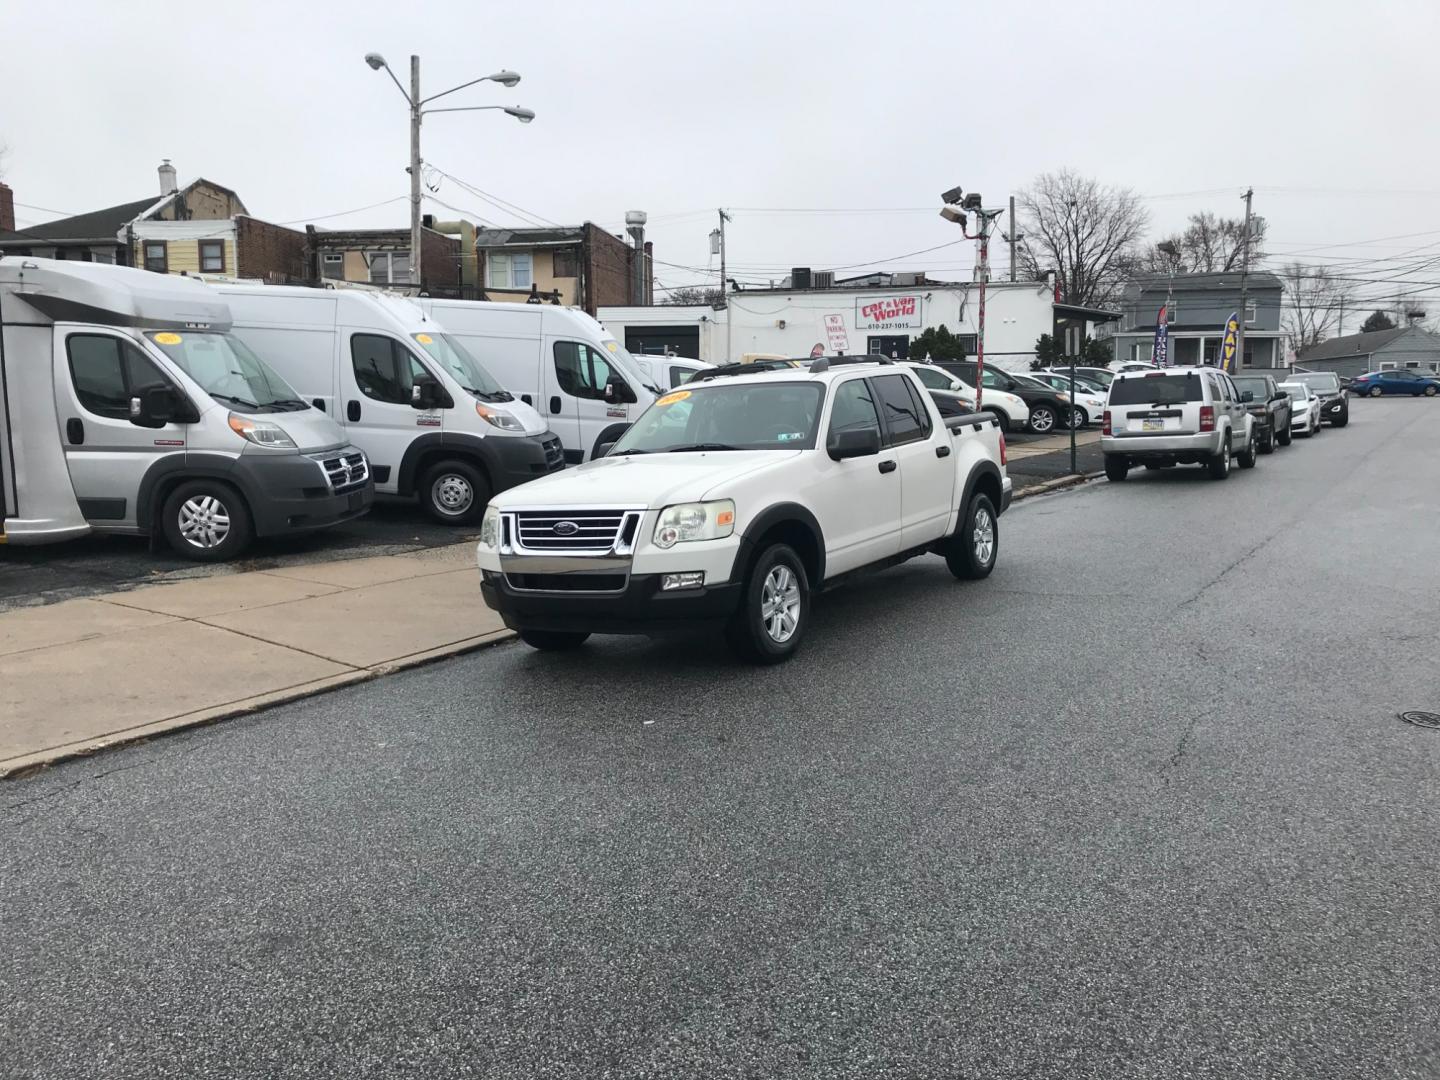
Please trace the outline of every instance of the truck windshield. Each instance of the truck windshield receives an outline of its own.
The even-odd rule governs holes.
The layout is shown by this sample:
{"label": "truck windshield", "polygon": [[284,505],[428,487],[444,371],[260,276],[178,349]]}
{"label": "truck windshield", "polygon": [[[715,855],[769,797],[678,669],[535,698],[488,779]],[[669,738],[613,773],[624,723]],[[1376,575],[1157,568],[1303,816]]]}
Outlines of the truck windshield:
{"label": "truck windshield", "polygon": [[300,399],[292,388],[241,341],[228,333],[206,332],[176,332],[160,331],[145,335],[213,399],[243,410],[254,412],[282,412],[309,409],[310,404]]}
{"label": "truck windshield", "polygon": [[814,448],[824,388],[816,383],[768,382],[733,385],[693,385],[661,396],[620,439],[609,456],[701,450],[797,450]]}
{"label": "truck windshield", "polygon": [[444,367],[466,391],[485,401],[500,402],[513,400],[513,396],[499,385],[482,365],[464,349],[456,339],[448,334],[432,332],[413,333],[413,338],[430,356]]}
{"label": "truck windshield", "polygon": [[1266,382],[1263,378],[1253,378],[1237,377],[1232,380],[1240,391],[1250,391],[1254,396],[1254,400],[1258,402],[1264,401],[1270,396]]}

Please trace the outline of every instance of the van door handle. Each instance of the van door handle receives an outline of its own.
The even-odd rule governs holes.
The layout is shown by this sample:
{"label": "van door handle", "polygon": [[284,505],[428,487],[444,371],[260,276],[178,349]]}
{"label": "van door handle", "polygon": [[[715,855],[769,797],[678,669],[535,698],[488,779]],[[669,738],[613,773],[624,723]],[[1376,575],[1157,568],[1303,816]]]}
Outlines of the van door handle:
{"label": "van door handle", "polygon": [[69,418],[66,425],[67,438],[70,444],[75,445],[82,445],[84,442],[84,427],[82,421],[77,418]]}
{"label": "van door handle", "polygon": [[943,458],[948,457],[951,453],[951,446],[942,444],[935,448],[935,453],[937,458]]}
{"label": "van door handle", "polygon": [[525,405],[533,406],[533,400],[531,395],[527,394],[521,394],[520,399]]}
{"label": "van door handle", "polygon": [[351,422],[358,422],[361,417],[361,406],[358,400],[350,400],[347,404],[347,419]]}
{"label": "van door handle", "polygon": [[878,467],[881,474],[887,474],[895,471],[897,467],[897,462],[893,460],[889,460],[880,462]]}
{"label": "van door handle", "polygon": [[561,411],[561,398],[558,396],[551,396],[549,404],[549,410],[552,415],[558,415]]}

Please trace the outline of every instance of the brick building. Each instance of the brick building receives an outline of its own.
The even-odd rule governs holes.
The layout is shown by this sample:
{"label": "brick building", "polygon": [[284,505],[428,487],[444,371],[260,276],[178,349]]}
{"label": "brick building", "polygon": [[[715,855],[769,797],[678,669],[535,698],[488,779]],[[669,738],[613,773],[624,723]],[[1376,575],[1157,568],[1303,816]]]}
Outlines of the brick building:
{"label": "brick building", "polygon": [[[307,257],[311,277],[317,280],[360,283],[386,287],[417,288],[410,271],[411,234],[409,228],[324,231],[307,225]],[[460,240],[422,226],[421,289],[445,291],[460,288]]]}
{"label": "brick building", "polygon": [[635,295],[634,271],[635,248],[591,222],[575,227],[477,229],[476,246],[480,259],[484,295],[493,300],[522,300],[534,292],[547,299],[557,296],[562,304],[582,307],[593,315],[601,305],[647,305],[653,302],[652,247],[645,244],[642,295]]}

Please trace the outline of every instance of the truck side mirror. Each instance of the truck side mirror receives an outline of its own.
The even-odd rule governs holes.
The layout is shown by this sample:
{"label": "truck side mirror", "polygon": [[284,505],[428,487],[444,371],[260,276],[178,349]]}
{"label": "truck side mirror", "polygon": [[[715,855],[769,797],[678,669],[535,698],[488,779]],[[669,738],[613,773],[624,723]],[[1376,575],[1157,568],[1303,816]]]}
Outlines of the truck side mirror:
{"label": "truck side mirror", "polygon": [[1254,392],[1247,390],[1241,392],[1241,403],[1248,403],[1254,401]]}
{"label": "truck side mirror", "polygon": [[849,458],[877,455],[880,451],[880,436],[877,428],[868,428],[847,430],[836,433],[828,440],[827,453],[834,460],[839,461]]}

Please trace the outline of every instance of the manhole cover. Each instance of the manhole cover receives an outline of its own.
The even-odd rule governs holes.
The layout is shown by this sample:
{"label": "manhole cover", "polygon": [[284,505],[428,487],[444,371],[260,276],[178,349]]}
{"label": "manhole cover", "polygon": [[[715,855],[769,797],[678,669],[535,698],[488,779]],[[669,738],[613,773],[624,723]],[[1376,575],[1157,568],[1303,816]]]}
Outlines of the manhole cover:
{"label": "manhole cover", "polygon": [[1440,714],[1421,711],[1408,711],[1399,713],[1399,718],[1406,722],[1416,726],[1433,729],[1440,729]]}

